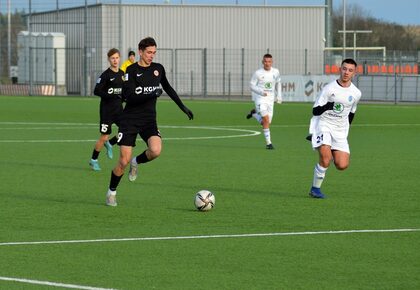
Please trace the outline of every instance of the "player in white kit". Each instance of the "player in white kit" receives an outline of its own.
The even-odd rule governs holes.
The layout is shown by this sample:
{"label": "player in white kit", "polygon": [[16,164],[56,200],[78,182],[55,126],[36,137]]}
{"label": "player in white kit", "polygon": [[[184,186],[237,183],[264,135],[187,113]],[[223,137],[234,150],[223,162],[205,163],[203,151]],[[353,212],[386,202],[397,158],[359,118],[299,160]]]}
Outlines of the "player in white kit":
{"label": "player in white kit", "polygon": [[344,59],[340,68],[340,78],[334,81],[325,86],[316,100],[313,107],[313,116],[311,120],[310,131],[312,135],[312,147],[318,150],[319,154],[319,162],[315,166],[312,186],[309,195],[315,198],[325,198],[325,196],[320,189],[326,173],[332,159],[337,170],[344,170],[349,166],[350,152],[347,139],[350,126],[355,114],[357,108],[357,104],[361,97],[361,91],[352,83],[352,79],[355,74],[357,65],[353,59]]}
{"label": "player in white kit", "polygon": [[275,149],[271,141],[270,126],[273,116],[274,106],[274,102],[280,103],[282,102],[280,76],[278,69],[272,67],[273,61],[272,55],[268,54],[265,54],[262,61],[263,67],[259,69],[254,73],[250,82],[250,87],[252,95],[252,99],[255,104],[255,109],[252,109],[247,116],[247,120],[253,117],[262,125],[266,144],[266,149]]}

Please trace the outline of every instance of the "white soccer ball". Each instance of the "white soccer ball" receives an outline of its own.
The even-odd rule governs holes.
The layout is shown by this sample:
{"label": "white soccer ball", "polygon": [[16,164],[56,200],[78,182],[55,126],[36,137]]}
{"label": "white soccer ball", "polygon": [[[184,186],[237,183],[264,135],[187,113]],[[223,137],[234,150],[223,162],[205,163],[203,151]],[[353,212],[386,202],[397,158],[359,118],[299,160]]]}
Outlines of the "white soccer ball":
{"label": "white soccer ball", "polygon": [[200,190],[200,191],[196,193],[194,201],[195,206],[197,210],[202,211],[208,211],[212,209],[214,207],[215,203],[215,197],[213,193],[207,190]]}

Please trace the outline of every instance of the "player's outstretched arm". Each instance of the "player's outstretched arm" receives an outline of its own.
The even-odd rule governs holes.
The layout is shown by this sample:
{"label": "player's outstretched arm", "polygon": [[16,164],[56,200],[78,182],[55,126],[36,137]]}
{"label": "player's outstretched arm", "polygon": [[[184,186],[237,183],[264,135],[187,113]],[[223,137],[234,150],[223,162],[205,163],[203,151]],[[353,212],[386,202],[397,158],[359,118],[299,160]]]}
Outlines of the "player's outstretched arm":
{"label": "player's outstretched arm", "polygon": [[332,110],[334,106],[334,102],[327,102],[326,104],[322,106],[318,106],[313,108],[313,114],[314,116],[318,116],[322,114],[326,111],[328,110]]}
{"label": "player's outstretched arm", "polygon": [[181,108],[184,113],[188,116],[189,120],[192,120],[194,116],[193,117],[193,112],[184,105],[183,108]]}
{"label": "player's outstretched arm", "polygon": [[166,77],[166,76],[164,69],[162,73],[161,84],[163,89],[168,95],[178,106],[188,117],[190,121],[191,120],[193,119],[193,115],[192,111],[187,108],[183,103],[176,92],[171,86],[168,81]]}

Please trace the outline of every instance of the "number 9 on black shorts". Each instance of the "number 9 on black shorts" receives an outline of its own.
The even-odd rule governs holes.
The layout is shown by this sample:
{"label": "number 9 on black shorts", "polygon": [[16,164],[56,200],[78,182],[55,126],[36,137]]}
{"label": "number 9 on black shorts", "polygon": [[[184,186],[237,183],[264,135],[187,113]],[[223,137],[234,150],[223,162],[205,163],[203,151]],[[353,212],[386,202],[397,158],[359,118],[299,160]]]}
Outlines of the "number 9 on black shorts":
{"label": "number 9 on black shorts", "polygon": [[138,133],[143,140],[143,141],[147,143],[147,141],[150,137],[155,136],[161,137],[160,131],[158,130],[156,122],[153,123],[148,123],[139,125],[135,124],[122,124],[119,129],[118,138],[118,145],[122,146],[120,145],[135,147],[136,145],[136,139]]}

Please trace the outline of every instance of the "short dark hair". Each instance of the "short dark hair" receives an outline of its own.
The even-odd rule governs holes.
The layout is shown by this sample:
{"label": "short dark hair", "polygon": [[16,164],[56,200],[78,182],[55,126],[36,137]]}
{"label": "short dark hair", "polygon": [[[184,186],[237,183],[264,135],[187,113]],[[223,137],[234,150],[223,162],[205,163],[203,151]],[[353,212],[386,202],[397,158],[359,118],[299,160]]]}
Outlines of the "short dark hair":
{"label": "short dark hair", "polygon": [[129,51],[128,56],[129,58],[131,55],[135,56],[135,52],[133,51]]}
{"label": "short dark hair", "polygon": [[110,57],[116,53],[118,53],[120,56],[120,52],[119,50],[115,48],[112,48],[108,51],[107,56]]}
{"label": "short dark hair", "polygon": [[273,58],[271,54],[267,53],[262,57],[265,58]]}
{"label": "short dark hair", "polygon": [[346,58],[348,59],[344,59],[341,64],[342,66],[344,63],[356,65],[354,66],[357,67],[357,64],[355,60],[350,58]]}
{"label": "short dark hair", "polygon": [[138,47],[139,50],[144,50],[148,47],[153,46],[157,46],[156,41],[151,37],[146,37],[139,42]]}

